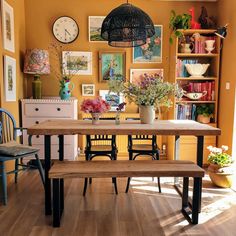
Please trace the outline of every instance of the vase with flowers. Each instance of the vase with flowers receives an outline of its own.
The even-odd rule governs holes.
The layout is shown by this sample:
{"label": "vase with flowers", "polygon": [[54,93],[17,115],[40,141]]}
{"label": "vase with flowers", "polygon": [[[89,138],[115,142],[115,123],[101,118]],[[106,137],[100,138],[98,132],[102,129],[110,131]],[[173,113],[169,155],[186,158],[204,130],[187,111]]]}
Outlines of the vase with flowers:
{"label": "vase with flowers", "polygon": [[125,108],[123,107],[127,104],[124,102],[122,103],[120,103],[116,109],[115,123],[118,125],[120,124],[120,115],[121,111]]}
{"label": "vase with flowers", "polygon": [[155,118],[155,110],[157,107],[160,112],[160,107],[163,106],[170,107],[172,103],[169,96],[174,95],[179,98],[183,96],[183,90],[177,86],[179,85],[163,81],[163,77],[158,74],[151,75],[145,74],[140,77],[139,81],[134,83],[122,81],[114,80],[110,80],[108,83],[110,92],[123,93],[126,98],[128,98],[128,102],[133,102],[139,106],[140,117],[141,123],[152,124]]}
{"label": "vase with flowers", "polygon": [[214,147],[212,146],[208,146],[207,149],[211,152],[208,156],[208,161],[209,165],[208,170],[209,176],[212,182],[216,185],[220,187],[225,187],[223,188],[231,187],[233,179],[234,169],[232,165],[233,164],[233,160],[231,156],[227,153],[228,149],[228,146],[222,145],[221,148]]}
{"label": "vase with flowers", "polygon": [[83,100],[82,104],[81,105],[81,111],[85,112],[86,113],[90,113],[92,118],[92,124],[97,124],[99,123],[99,119],[102,114],[102,113],[106,112],[110,110],[110,105],[104,100],[99,97],[98,97],[94,99],[87,99]]}
{"label": "vase with flowers", "polygon": [[[70,98],[71,97],[74,86],[73,82],[71,81],[73,77],[77,74],[78,74],[78,69],[68,70],[67,65],[67,63],[71,62],[70,52],[66,51],[67,52],[63,52],[63,49],[61,45],[57,43],[51,43],[49,47],[51,60],[52,61],[51,66],[52,64],[51,68],[55,77],[59,80],[59,87],[60,85],[59,95],[62,100],[66,100]],[[69,61],[65,62],[66,61],[62,59],[67,57]]]}

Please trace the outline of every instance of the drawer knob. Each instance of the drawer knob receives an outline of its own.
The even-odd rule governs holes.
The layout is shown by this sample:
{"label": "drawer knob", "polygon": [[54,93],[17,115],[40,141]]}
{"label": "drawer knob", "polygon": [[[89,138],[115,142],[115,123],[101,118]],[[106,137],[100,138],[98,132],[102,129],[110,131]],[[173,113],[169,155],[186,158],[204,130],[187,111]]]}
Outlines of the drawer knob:
{"label": "drawer knob", "polygon": [[61,111],[61,108],[57,108],[57,111]]}
{"label": "drawer knob", "polygon": [[35,111],[39,111],[39,108],[35,108]]}
{"label": "drawer knob", "polygon": [[39,124],[39,121],[36,121],[35,124]]}
{"label": "drawer knob", "polygon": [[36,135],[36,138],[39,138],[39,135]]}

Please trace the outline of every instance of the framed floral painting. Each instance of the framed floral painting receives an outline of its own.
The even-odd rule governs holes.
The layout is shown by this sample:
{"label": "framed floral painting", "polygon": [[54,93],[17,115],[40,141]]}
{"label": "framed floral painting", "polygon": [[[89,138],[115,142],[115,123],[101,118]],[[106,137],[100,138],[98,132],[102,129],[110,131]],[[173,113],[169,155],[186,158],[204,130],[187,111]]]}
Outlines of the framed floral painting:
{"label": "framed floral painting", "polygon": [[159,74],[157,75],[163,76],[164,72],[164,70],[162,69],[131,69],[130,72],[130,82],[133,83],[138,83],[140,80],[141,79],[145,77],[145,75],[149,76],[150,77],[155,76],[155,74]]}
{"label": "framed floral painting", "polygon": [[99,79],[102,83],[111,79],[120,80],[124,80],[125,78],[125,54],[126,56],[125,52],[112,52],[106,51],[108,52],[99,52]]}
{"label": "framed floral painting", "polygon": [[63,74],[69,75],[67,74],[78,75],[92,75],[92,52],[74,51],[63,51],[62,54],[63,72]]}
{"label": "framed floral painting", "polygon": [[[124,98],[123,94],[119,94],[119,96],[117,93],[111,92],[109,94],[109,90],[99,90],[99,96],[103,99],[110,104],[111,108],[110,107],[110,111],[117,111],[116,109],[118,108],[119,104],[124,102]],[[125,105],[122,110],[123,112],[125,109]]]}
{"label": "framed floral painting", "polygon": [[82,96],[95,96],[95,84],[82,84]]}
{"label": "framed floral painting", "polygon": [[5,96],[5,100],[8,101],[16,101],[16,60],[13,58],[8,56],[4,56],[4,78]]}
{"label": "framed floral painting", "polygon": [[133,63],[161,63],[162,61],[162,42],[163,26],[161,25],[156,25],[154,26],[155,30],[155,35],[148,39],[147,40],[146,44],[143,45],[138,47],[134,47],[133,50]]}
{"label": "framed floral painting", "polygon": [[12,7],[4,0],[1,1],[2,13],[2,25],[3,41],[3,45],[4,49],[9,50],[7,51],[15,52],[15,48],[14,31],[14,12]]}
{"label": "framed floral painting", "polygon": [[105,16],[89,16],[89,24],[88,22],[89,30],[88,28],[89,36],[89,42],[106,42],[101,36],[101,29],[103,21],[105,18]]}

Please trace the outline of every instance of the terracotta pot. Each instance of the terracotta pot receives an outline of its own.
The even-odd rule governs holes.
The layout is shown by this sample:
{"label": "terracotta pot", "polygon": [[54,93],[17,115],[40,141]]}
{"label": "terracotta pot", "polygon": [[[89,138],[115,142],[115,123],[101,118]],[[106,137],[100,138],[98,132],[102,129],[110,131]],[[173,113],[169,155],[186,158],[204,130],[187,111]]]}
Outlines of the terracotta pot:
{"label": "terracotta pot", "polygon": [[234,170],[232,165],[229,165],[222,167],[218,165],[214,164],[210,164],[208,168],[208,170],[209,176],[213,184],[214,184],[217,186],[225,188],[229,188],[232,186]]}
{"label": "terracotta pot", "polygon": [[206,123],[210,123],[210,117],[207,117],[203,115],[198,115],[197,117],[197,121],[201,123],[208,124]]}

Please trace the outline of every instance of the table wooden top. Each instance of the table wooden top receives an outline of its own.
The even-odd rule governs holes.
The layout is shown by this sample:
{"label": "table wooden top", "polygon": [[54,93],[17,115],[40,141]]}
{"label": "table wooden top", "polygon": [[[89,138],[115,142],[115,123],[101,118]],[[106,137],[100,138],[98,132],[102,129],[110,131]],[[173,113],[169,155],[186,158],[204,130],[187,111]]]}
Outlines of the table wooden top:
{"label": "table wooden top", "polygon": [[151,124],[141,124],[140,121],[121,121],[121,125],[116,125],[114,120],[100,120],[98,125],[93,125],[91,121],[85,120],[48,120],[41,123],[28,128],[26,132],[30,135],[71,135],[75,134],[84,135],[100,134],[121,135],[137,134],[156,135],[188,135],[201,136],[210,135],[215,136],[221,134],[221,129],[189,120],[158,120]]}
{"label": "table wooden top", "polygon": [[204,177],[204,170],[192,162],[188,161],[168,161],[170,160],[150,161],[147,160],[143,161],[131,161],[119,160],[113,161],[108,160],[104,161],[59,161],[55,163],[51,168],[49,172],[49,178],[70,178],[101,177]]}

